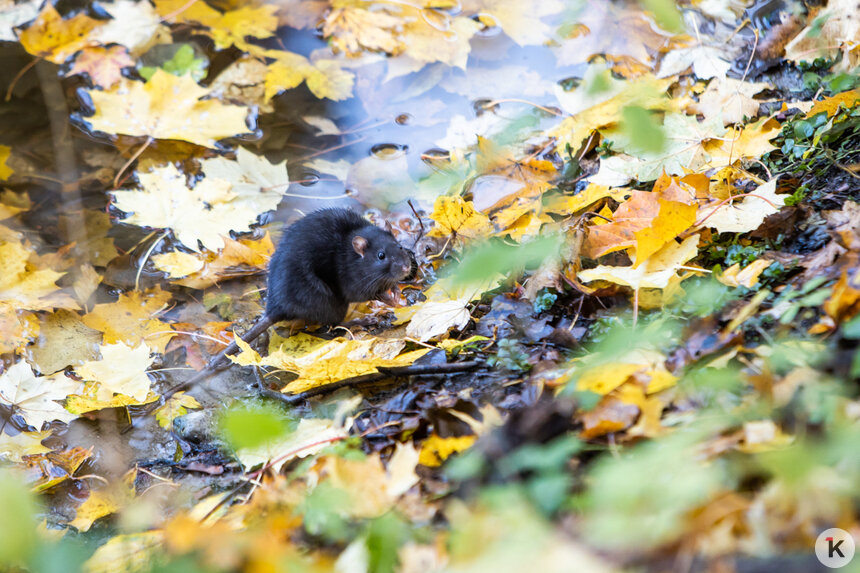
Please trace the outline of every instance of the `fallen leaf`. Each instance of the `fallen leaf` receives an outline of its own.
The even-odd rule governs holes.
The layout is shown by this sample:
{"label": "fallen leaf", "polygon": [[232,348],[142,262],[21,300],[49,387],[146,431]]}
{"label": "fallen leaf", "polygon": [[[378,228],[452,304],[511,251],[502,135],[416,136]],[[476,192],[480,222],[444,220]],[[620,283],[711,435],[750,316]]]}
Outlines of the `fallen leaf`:
{"label": "fallen leaf", "polygon": [[171,298],[171,294],[157,287],[144,292],[136,291],[120,294],[116,302],[98,304],[88,313],[82,317],[82,322],[87,326],[103,333],[105,343],[110,344],[122,342],[131,347],[137,347],[141,343],[145,343],[156,352],[163,353],[165,347],[173,335],[171,327],[156,318],[159,312],[163,311],[167,303]]}
{"label": "fallen leaf", "polygon": [[731,67],[731,63],[722,58],[724,54],[722,50],[714,47],[699,44],[693,47],[681,48],[668,52],[661,61],[657,77],[664,78],[678,75],[691,67],[695,75],[700,79],[725,78],[726,74]]}
{"label": "fallen leaf", "polygon": [[726,203],[716,208],[708,205],[699,207],[699,219],[707,226],[715,229],[719,232],[734,232],[745,233],[756,229],[764,222],[765,218],[777,212],[785,203],[785,195],[776,195],[776,177],[770,181],[759,186],[749,195],[740,200]]}
{"label": "fallen leaf", "polygon": [[36,376],[29,365],[24,360],[11,365],[0,377],[0,402],[22,416],[26,423],[40,431],[44,423],[56,420],[67,423],[79,416],[68,411],[56,401],[64,399],[81,387],[81,383],[73,380],[60,373],[52,376]]}
{"label": "fallen leaf", "polygon": [[669,98],[666,93],[673,80],[656,78],[652,75],[645,76],[624,82],[624,86],[613,96],[564,119],[559,125],[549,130],[548,135],[559,138],[556,147],[559,154],[566,154],[567,145],[574,151],[579,149],[585,139],[594,130],[614,125],[620,121],[624,107],[636,106],[648,110],[659,110],[666,111],[676,109],[680,102]]}
{"label": "fallen leaf", "polygon": [[85,47],[98,43],[89,35],[104,22],[92,19],[84,13],[79,13],[68,19],[63,19],[51,3],[46,3],[36,19],[26,28],[18,33],[18,39],[25,50],[31,54],[45,59],[57,64],[62,64],[71,56]]}
{"label": "fallen leaf", "polygon": [[266,443],[258,447],[241,449],[236,452],[236,456],[246,470],[272,461],[272,471],[279,472],[281,467],[286,463],[295,458],[304,458],[317,453],[328,446],[331,442],[348,437],[348,428],[336,424],[332,419],[301,418],[295,431],[275,440]]}
{"label": "fallen leaf", "polygon": [[5,241],[0,238],[0,302],[22,309],[33,310],[51,310],[55,308],[67,308],[74,309],[79,306],[54,283],[64,274],[50,269],[40,268],[31,261],[35,253],[27,243],[13,241]]}
{"label": "fallen leaf", "polygon": [[243,6],[235,10],[230,10],[223,13],[202,2],[195,2],[190,5],[184,0],[154,0],[158,14],[172,23],[182,23],[197,24],[204,27],[203,32],[212,38],[217,49],[221,50],[234,46],[246,52],[249,46],[245,38],[249,36],[262,39],[273,36],[278,25],[276,14],[278,7],[273,5]]}
{"label": "fallen leaf", "polygon": [[173,279],[184,277],[197,272],[201,270],[205,265],[204,261],[193,254],[181,251],[172,251],[170,252],[154,255],[152,258],[154,264],[157,269],[167,273],[169,278]]}
{"label": "fallen leaf", "polygon": [[360,55],[363,50],[380,50],[393,55],[400,52],[403,46],[397,37],[399,28],[403,23],[402,19],[387,12],[387,7],[383,5],[379,9],[372,11],[368,10],[363,7],[346,5],[332,9],[326,16],[322,31],[323,35],[328,38],[335,51],[345,52],[351,55]]}
{"label": "fallen leaf", "polygon": [[559,0],[544,0],[538,3],[530,3],[517,0],[464,0],[463,5],[464,11],[477,13],[479,19],[490,27],[498,26],[515,42],[521,46],[532,45],[540,45],[552,39],[554,31],[552,26],[542,21],[543,18],[557,14],[565,8],[565,4]]}
{"label": "fallen leaf", "polygon": [[25,456],[37,455],[52,451],[49,447],[42,445],[42,441],[52,435],[52,429],[41,432],[21,432],[13,436],[11,436],[4,432],[0,434],[0,458],[14,463],[18,463],[22,462]]}
{"label": "fallen leaf", "polygon": [[609,198],[621,203],[629,199],[632,195],[632,191],[628,188],[612,188],[608,186],[589,183],[587,187],[576,195],[544,195],[544,211],[566,216],[575,214],[590,207],[602,199]]}
{"label": "fallen leaf", "polygon": [[155,417],[161,427],[170,430],[173,428],[173,420],[186,414],[189,409],[199,409],[203,406],[192,396],[188,395],[183,392],[178,392],[169,398],[166,403],[154,412]]}
{"label": "fallen leaf", "polygon": [[97,400],[110,400],[114,394],[122,394],[133,398],[138,401],[144,400],[149,394],[151,382],[147,372],[154,359],[151,355],[151,350],[145,343],[134,348],[121,342],[100,346],[101,360],[90,360],[75,368],[76,373],[84,380],[99,382],[100,386],[96,396]]}
{"label": "fallen leaf", "polygon": [[699,239],[699,235],[692,235],[679,244],[675,242],[669,243],[637,267],[620,267],[601,265],[592,269],[583,270],[579,272],[578,277],[582,282],[591,282],[595,280],[602,280],[630,287],[636,290],[643,288],[664,288],[668,286],[671,278],[676,276],[677,271],[688,261],[698,254],[697,244]]}
{"label": "fallen leaf", "polygon": [[464,329],[471,319],[471,314],[467,307],[471,301],[466,299],[456,299],[444,301],[433,301],[423,304],[411,318],[406,330],[407,335],[424,342],[446,333],[452,328],[460,330]]}
{"label": "fallen leaf", "polygon": [[137,475],[136,468],[126,473],[119,482],[91,492],[89,497],[77,508],[75,520],[70,521],[68,525],[75,528],[80,532],[87,532],[94,522],[102,517],[113,514],[126,507],[135,497],[136,492],[134,483]]}
{"label": "fallen leaf", "polygon": [[7,161],[11,155],[11,148],[8,146],[0,145],[0,180],[5,180],[9,178],[14,172],[12,168],[7,165]]}
{"label": "fallen leaf", "polygon": [[204,251],[193,256],[203,263],[202,269],[174,282],[179,285],[191,288],[202,289],[217,283],[221,280],[265,272],[269,260],[275,249],[268,232],[260,239],[246,238],[236,240],[224,237],[225,246],[220,252]]}
{"label": "fallen leaf", "polygon": [[267,102],[278,93],[298,86],[305,81],[309,90],[318,98],[326,98],[339,101],[351,98],[355,77],[353,73],[346,70],[336,61],[321,59],[312,62],[303,56],[291,52],[272,50],[266,50],[263,55],[276,61],[268,65],[265,80],[265,98]]}
{"label": "fallen leaf", "polygon": [[725,137],[704,142],[704,148],[710,159],[699,169],[722,168],[750,158],[756,159],[776,148],[769,142],[780,134],[781,126],[775,119],[763,118],[753,123],[742,127],[737,127],[732,135],[727,133]]}
{"label": "fallen leaf", "polygon": [[624,184],[632,179],[643,181],[655,180],[662,173],[679,176],[698,171],[712,159],[708,152],[707,142],[724,137],[725,130],[719,117],[711,118],[699,123],[695,117],[670,112],[664,118],[663,128],[667,143],[661,151],[646,151],[637,149],[635,143],[618,127],[601,129],[601,135],[613,141],[613,148],[625,152],[628,156],[614,156],[601,160],[600,169],[597,175],[591,178],[592,182],[598,184],[611,184],[615,186],[620,182]]}
{"label": "fallen leaf", "polygon": [[[855,89],[843,92],[830,97],[826,97],[821,100],[815,102],[806,113],[806,117],[811,117],[819,113],[826,112],[828,118],[832,117],[841,109],[852,109],[860,103],[860,88]],[[0,179],[2,179],[2,172],[0,172]],[[1,157],[3,152],[0,152]]]}
{"label": "fallen leaf", "polygon": [[122,79],[122,69],[132,67],[136,64],[123,46],[114,46],[107,48],[101,46],[84,49],[75,59],[73,65],[67,76],[87,73],[92,80],[94,84],[106,89],[110,88]]}
{"label": "fallen leaf", "polygon": [[419,459],[419,464],[429,467],[439,467],[450,455],[464,451],[468,449],[474,444],[477,439],[476,435],[470,435],[455,437],[441,437],[434,433],[429,436],[422,444]]}
{"label": "fallen leaf", "polygon": [[112,18],[92,33],[91,38],[94,42],[104,46],[112,44],[118,44],[127,48],[130,53],[137,55],[141,54],[154,44],[160,34],[167,36],[169,33],[163,25],[159,16],[150,2],[140,2],[133,0],[114,0],[113,2],[104,4],[103,8]]}
{"label": "fallen leaf", "polygon": [[225,104],[213,99],[202,99],[211,91],[200,86],[189,76],[177,77],[158,68],[147,83],[125,79],[108,91],[93,90],[88,92],[93,102],[96,114],[86,119],[93,130],[111,134],[120,134],[134,136],[149,136],[156,139],[180,140],[211,148],[216,147],[216,140],[249,132],[246,119],[254,114],[245,107]]}
{"label": "fallen leaf", "polygon": [[680,186],[677,180],[663,174],[656,183],[652,192],[632,191],[630,199],[622,203],[612,216],[612,222],[591,227],[584,245],[587,256],[594,258],[625,248],[629,249],[636,268],[679,234],[690,227],[696,221],[696,206],[690,194]]}
{"label": "fallen leaf", "polygon": [[811,62],[819,58],[835,60],[841,51],[843,61],[835,69],[846,71],[854,69],[860,62],[860,23],[857,18],[857,6],[855,0],[830,0],[827,4],[815,17],[785,48],[785,58],[795,62],[806,61]]}
{"label": "fallen leaf", "polygon": [[494,230],[492,224],[487,216],[474,208],[472,202],[463,200],[460,196],[449,197],[441,196],[436,199],[433,211],[430,216],[436,223],[435,227],[428,232],[428,236],[435,237],[446,237],[450,235],[455,238],[472,240],[489,236]]}
{"label": "fallen leaf", "polygon": [[224,179],[206,177],[198,181],[191,190],[187,186],[185,177],[173,164],[138,175],[142,191],[112,191],[116,208],[129,214],[123,221],[127,223],[147,227],[171,229],[182,244],[195,251],[199,251],[198,241],[205,248],[216,252],[225,246],[224,237],[228,237],[231,231],[248,232],[260,213],[273,208],[280,200],[283,191],[269,192],[257,187],[257,192],[247,192],[249,186],[239,181],[238,190],[234,190],[232,182]]}
{"label": "fallen leaf", "polygon": [[758,93],[770,88],[770,84],[763,82],[746,82],[724,77],[711,81],[705,91],[699,97],[699,101],[688,106],[687,110],[697,114],[702,114],[705,118],[722,117],[723,123],[727,125],[744,122],[746,118],[753,118],[757,116],[761,101],[751,98]]}
{"label": "fallen leaf", "polygon": [[843,271],[839,279],[832,289],[830,297],[823,303],[822,308],[826,314],[834,320],[836,324],[840,324],[854,317],[860,310],[860,285],[857,280],[858,275],[849,276],[848,271]]}
{"label": "fallen leaf", "polygon": [[28,358],[43,374],[49,374],[60,371],[67,366],[75,366],[95,357],[97,347],[102,337],[100,332],[85,325],[76,312],[65,310],[59,310],[41,317],[39,332],[39,337],[35,343],[27,348]]}
{"label": "fallen leaf", "polygon": [[[309,348],[292,346],[293,342],[289,338],[278,350],[259,360],[259,364],[273,367],[297,373],[299,377],[283,387],[282,392],[296,394],[312,388],[335,382],[347,378],[376,372],[378,367],[408,366],[430,350],[425,348],[400,354],[406,344],[406,340],[396,339],[356,339],[348,340],[338,338]],[[243,361],[243,352],[234,361]],[[300,338],[296,342],[304,344],[304,339]]]}
{"label": "fallen leaf", "polygon": [[746,288],[753,288],[758,282],[759,275],[773,263],[773,261],[764,259],[758,259],[747,265],[741,270],[740,263],[736,263],[728,268],[715,278],[721,283],[731,287],[735,287],[742,286]]}
{"label": "fallen leaf", "polygon": [[249,56],[245,56],[233,62],[222,71],[218,75],[210,85],[210,97],[241,104],[249,107],[257,106],[261,113],[271,113],[275,110],[271,103],[266,101],[265,86],[265,76],[268,69],[265,63],[256,58]]}

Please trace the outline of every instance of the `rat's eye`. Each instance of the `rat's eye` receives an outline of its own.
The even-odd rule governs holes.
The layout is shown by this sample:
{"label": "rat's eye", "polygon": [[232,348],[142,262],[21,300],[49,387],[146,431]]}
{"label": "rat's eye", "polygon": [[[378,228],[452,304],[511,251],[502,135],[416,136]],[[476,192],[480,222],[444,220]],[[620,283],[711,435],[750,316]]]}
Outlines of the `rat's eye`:
{"label": "rat's eye", "polygon": [[384,260],[386,256],[384,251],[379,251],[377,256],[379,260]]}

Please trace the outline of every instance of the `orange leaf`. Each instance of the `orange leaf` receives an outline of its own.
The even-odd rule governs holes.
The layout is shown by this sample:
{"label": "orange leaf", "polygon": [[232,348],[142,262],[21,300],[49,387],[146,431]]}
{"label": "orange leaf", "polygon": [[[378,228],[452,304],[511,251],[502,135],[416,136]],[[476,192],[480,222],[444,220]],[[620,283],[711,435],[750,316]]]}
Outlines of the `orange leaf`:
{"label": "orange leaf", "polygon": [[612,223],[591,227],[585,247],[587,255],[593,258],[612,252],[630,247],[635,255],[634,269],[695,222],[696,207],[689,192],[683,189],[677,180],[664,174],[656,181],[652,192],[633,191],[630,199],[622,204],[615,212]]}
{"label": "orange leaf", "polygon": [[88,37],[90,31],[103,24],[81,13],[65,21],[51,4],[47,3],[45,7],[31,25],[19,34],[19,40],[26,51],[57,64],[61,64],[72,55],[87,46],[93,43]]}
{"label": "orange leaf", "polygon": [[109,48],[101,47],[87,48],[78,55],[71,70],[69,71],[68,76],[87,73],[95,84],[106,89],[111,87],[122,78],[122,68],[133,67],[135,63],[128,53],[126,48],[122,46],[113,46]]}

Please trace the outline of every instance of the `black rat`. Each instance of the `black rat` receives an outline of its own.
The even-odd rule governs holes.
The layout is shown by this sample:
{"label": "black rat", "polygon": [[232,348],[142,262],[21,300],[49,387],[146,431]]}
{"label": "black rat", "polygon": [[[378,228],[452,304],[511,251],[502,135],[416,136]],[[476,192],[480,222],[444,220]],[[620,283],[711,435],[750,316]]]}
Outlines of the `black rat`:
{"label": "black rat", "polygon": [[[366,301],[379,298],[410,275],[414,258],[411,252],[400,245],[389,230],[380,229],[350,209],[342,208],[327,208],[310,213],[287,228],[269,262],[265,314],[241,337],[246,343],[254,340],[276,322],[297,319],[328,326],[340,323],[346,316],[349,303]],[[227,355],[240,350],[234,341],[211,360],[205,368],[189,380],[169,390],[166,397],[209,376],[225,362]]]}

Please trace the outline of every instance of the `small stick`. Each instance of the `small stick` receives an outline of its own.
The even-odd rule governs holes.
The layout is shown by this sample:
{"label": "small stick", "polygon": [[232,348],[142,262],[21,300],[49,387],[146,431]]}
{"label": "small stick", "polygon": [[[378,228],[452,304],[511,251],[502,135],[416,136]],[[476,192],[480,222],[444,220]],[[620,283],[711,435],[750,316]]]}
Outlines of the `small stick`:
{"label": "small stick", "polygon": [[[146,407],[141,414],[138,419],[144,418],[163,405],[176,393],[187,389],[208,378],[220,369],[222,365],[227,364],[227,356],[240,350],[235,340],[208,362],[205,368],[188,380],[173,386],[163,393],[161,399]],[[264,314],[241,338],[244,342],[249,343],[255,339],[269,328],[275,322],[268,316]],[[135,426],[135,422],[133,419],[130,424],[121,430],[121,434],[129,433]]]}
{"label": "small stick", "polygon": [[312,397],[336,391],[340,388],[378,382],[390,378],[417,375],[456,373],[471,370],[482,365],[481,361],[467,361],[466,362],[439,364],[415,365],[392,367],[377,367],[378,372],[347,378],[339,381],[313,388],[297,394],[290,395],[262,388],[261,392],[264,396],[275,399],[290,405],[294,405]]}

